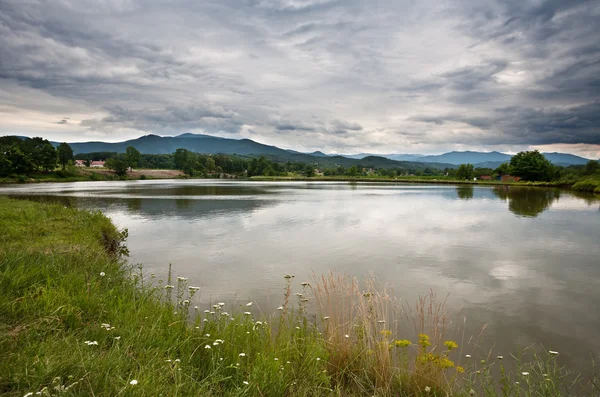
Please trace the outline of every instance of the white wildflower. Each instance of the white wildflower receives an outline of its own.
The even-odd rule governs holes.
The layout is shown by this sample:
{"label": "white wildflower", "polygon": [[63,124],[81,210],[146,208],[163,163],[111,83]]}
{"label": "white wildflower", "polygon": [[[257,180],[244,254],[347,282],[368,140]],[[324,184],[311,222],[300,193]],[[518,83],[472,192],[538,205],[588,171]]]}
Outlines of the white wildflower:
{"label": "white wildflower", "polygon": [[210,337],[210,334],[206,333],[208,334],[205,334],[206,337]]}
{"label": "white wildflower", "polygon": [[278,361],[278,358],[274,358],[275,361]]}
{"label": "white wildflower", "polygon": [[320,361],[321,359],[320,358],[316,358],[316,361]]}
{"label": "white wildflower", "polygon": [[[208,322],[209,320],[205,318],[204,320],[203,318],[203,322]],[[198,326],[197,328],[199,328]]]}
{"label": "white wildflower", "polygon": [[190,301],[186,299],[186,300],[183,301],[183,304],[187,304],[186,305],[190,303]]}
{"label": "white wildflower", "polygon": [[226,312],[222,312],[221,315],[224,316],[228,316],[228,313]]}
{"label": "white wildflower", "polygon": [[303,287],[310,286],[310,283],[306,282],[302,282],[301,284]]}
{"label": "white wildflower", "polygon": [[118,336],[113,338],[116,340],[120,340],[121,338],[121,336]]}
{"label": "white wildflower", "polygon": [[431,387],[427,386],[425,388],[425,392],[428,393],[431,391]]}
{"label": "white wildflower", "polygon": [[225,303],[221,302],[217,304],[219,305],[217,306],[221,306],[221,307],[225,306]]}
{"label": "white wildflower", "polygon": [[208,314],[209,312],[210,314],[210,310],[206,309],[208,310],[204,310],[204,313]]}
{"label": "white wildflower", "polygon": [[28,397],[33,396],[34,393],[32,392],[30,392],[26,394],[25,393],[24,397]]}
{"label": "white wildflower", "polygon": [[264,324],[260,321],[256,321],[255,325],[256,324],[257,325],[261,325]]}
{"label": "white wildflower", "polygon": [[529,374],[529,372],[522,372],[523,377],[524,376],[528,376]]}
{"label": "white wildflower", "polygon": [[200,308],[198,306],[194,306],[194,309],[197,310]]}
{"label": "white wildflower", "polygon": [[189,278],[182,277],[178,277],[178,281],[187,281],[188,279]]}
{"label": "white wildflower", "polygon": [[503,356],[502,355],[498,355],[497,358],[497,359],[502,360],[503,358]]}
{"label": "white wildflower", "polygon": [[473,396],[475,395],[475,392],[472,388],[469,393],[472,397]]}
{"label": "white wildflower", "polygon": [[381,324],[385,324],[385,320],[379,320],[378,323]]}
{"label": "white wildflower", "polygon": [[329,316],[325,316],[324,318],[323,316],[323,320],[327,320],[331,318]]}
{"label": "white wildflower", "polygon": [[239,353],[240,358],[241,357],[245,357],[246,355],[246,354],[242,352],[243,353]]}
{"label": "white wildflower", "polygon": [[96,341],[85,341],[84,343],[88,345],[89,346],[94,345],[98,345],[98,342]]}
{"label": "white wildflower", "polygon": [[249,312],[244,312],[245,315],[250,315],[253,313]]}
{"label": "white wildflower", "polygon": [[172,289],[175,287],[172,285],[165,285],[165,289]]}
{"label": "white wildflower", "polygon": [[106,276],[106,273],[102,272],[100,272],[100,277],[102,277]]}
{"label": "white wildflower", "polygon": [[347,334],[345,334],[345,338],[349,338],[349,335]]}
{"label": "white wildflower", "polygon": [[466,354],[465,356],[466,358],[470,358],[473,357],[469,354]]}
{"label": "white wildflower", "polygon": [[137,385],[138,383],[138,381],[134,379],[135,380],[131,380],[130,383],[129,381],[130,385]]}
{"label": "white wildflower", "polygon": [[249,385],[249,382],[247,381],[243,381],[244,386],[245,385]]}
{"label": "white wildflower", "polygon": [[277,310],[282,311],[284,308],[281,306],[280,305],[277,309]]}
{"label": "white wildflower", "polygon": [[550,350],[549,353],[552,355],[558,355],[559,353],[560,352]]}
{"label": "white wildflower", "polygon": [[303,297],[303,294],[301,293],[297,293],[295,294],[299,297]]}
{"label": "white wildflower", "polygon": [[244,306],[249,307],[253,305],[253,302],[249,302]]}
{"label": "white wildflower", "polygon": [[211,349],[211,346],[207,344],[206,346],[205,344],[205,349]]}

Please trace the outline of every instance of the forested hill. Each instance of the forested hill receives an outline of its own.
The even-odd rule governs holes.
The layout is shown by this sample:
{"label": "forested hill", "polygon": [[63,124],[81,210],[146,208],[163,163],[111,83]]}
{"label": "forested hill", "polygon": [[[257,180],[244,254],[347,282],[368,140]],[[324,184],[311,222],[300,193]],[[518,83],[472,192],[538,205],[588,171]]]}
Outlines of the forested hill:
{"label": "forested hill", "polygon": [[111,143],[105,142],[91,142],[69,143],[75,154],[84,153],[103,152],[124,153],[128,146],[132,146],[144,154],[170,154],[181,148],[194,152],[208,154],[234,154],[251,157],[264,156],[273,160],[309,163],[324,167],[329,166],[340,166],[349,167],[354,164],[370,168],[390,168],[419,169],[432,168],[443,169],[447,167],[456,168],[453,164],[397,161],[377,156],[369,156],[360,160],[347,158],[342,156],[326,156],[319,152],[308,154],[286,150],[273,146],[262,144],[249,139],[231,139],[199,134],[192,134],[188,133],[173,137],[162,137],[155,135],[148,135],[128,141]]}

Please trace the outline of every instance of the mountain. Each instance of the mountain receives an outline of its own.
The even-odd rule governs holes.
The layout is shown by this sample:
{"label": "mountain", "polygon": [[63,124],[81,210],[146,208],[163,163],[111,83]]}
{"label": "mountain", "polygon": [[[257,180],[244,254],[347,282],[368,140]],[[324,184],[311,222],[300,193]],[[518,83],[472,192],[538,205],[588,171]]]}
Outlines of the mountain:
{"label": "mountain", "polygon": [[[124,153],[128,146],[133,146],[141,152],[147,154],[170,154],[181,148],[200,153],[215,154],[235,154],[243,156],[265,156],[281,161],[294,161],[314,164],[321,167],[331,167],[340,165],[347,167],[355,164],[368,168],[386,168],[401,167],[407,169],[423,169],[427,167],[438,168],[456,168],[457,165],[469,163],[476,167],[489,168],[495,168],[504,162],[510,161],[512,155],[496,152],[455,151],[437,155],[401,154],[389,154],[379,155],[364,153],[345,155],[328,155],[320,151],[309,153],[303,153],[292,150],[287,150],[274,146],[262,144],[249,139],[233,139],[201,134],[184,133],[177,136],[169,136],[163,137],[151,134],[134,139],[116,143],[100,142],[87,142],[69,143],[75,154],[95,152],[115,152]],[[543,153],[553,164],[564,166],[585,164],[590,160],[574,155],[554,152],[552,153]],[[51,142],[57,147],[58,142]]]}
{"label": "mountain", "polygon": [[[200,153],[211,154],[235,154],[243,156],[264,156],[276,161],[290,161],[314,164],[319,167],[333,167],[340,166],[349,167],[353,165],[366,168],[394,168],[415,169],[455,167],[451,164],[416,162],[398,161],[380,156],[367,156],[361,159],[353,159],[337,155],[327,155],[319,151],[308,154],[262,144],[249,139],[232,139],[200,134],[185,133],[180,135],[163,137],[155,135],[148,135],[135,139],[115,143],[103,142],[83,142],[69,143],[75,154],[97,152],[112,152],[125,153],[127,146],[132,146],[145,154],[170,154],[181,148]],[[58,142],[51,142],[57,147]]]}
{"label": "mountain", "polygon": [[485,152],[463,151],[462,152],[456,151],[449,152],[439,155],[433,155],[420,157],[415,161],[423,161],[435,163],[449,163],[459,165],[468,163],[473,164],[496,161],[505,162],[510,160],[512,156],[510,155],[497,152]]}
{"label": "mountain", "polygon": [[583,165],[587,163],[590,159],[583,158],[575,155],[553,152],[551,153],[543,153],[544,156],[554,164],[557,165],[567,166],[568,165]]}
{"label": "mountain", "polygon": [[372,156],[379,157],[384,157],[392,160],[401,161],[418,161],[417,159],[423,157],[425,155],[417,154],[381,154],[361,153],[356,154],[343,154],[342,156],[349,158],[356,159],[361,159]]}

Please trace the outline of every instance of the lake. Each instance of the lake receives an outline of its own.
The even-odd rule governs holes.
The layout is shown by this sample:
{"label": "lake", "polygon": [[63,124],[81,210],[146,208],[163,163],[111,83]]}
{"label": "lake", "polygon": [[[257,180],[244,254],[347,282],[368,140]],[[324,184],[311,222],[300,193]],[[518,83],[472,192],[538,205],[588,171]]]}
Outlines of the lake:
{"label": "lake", "polygon": [[[129,229],[128,245],[133,263],[143,263],[146,270],[164,279],[170,262],[175,276],[189,277],[189,284],[202,287],[194,302],[202,308],[213,302],[252,301],[267,315],[280,304],[286,273],[296,274],[296,282],[308,280],[311,273],[342,272],[361,278],[371,273],[393,287],[395,295],[411,303],[431,290],[444,297],[448,294],[447,308],[452,313],[466,316],[466,336],[476,334],[483,324],[489,324],[480,343],[489,350],[494,344],[494,354],[508,354],[533,343],[541,343],[548,349],[560,351],[564,363],[588,366],[590,352],[600,352],[600,238],[600,201],[590,196],[576,196],[572,192],[539,188],[395,184],[311,182],[251,182],[200,180],[89,182],[61,184],[10,185],[0,187],[0,194],[61,203],[81,208],[102,210],[120,228]],[[462,324],[462,316],[455,316],[456,322]]]}

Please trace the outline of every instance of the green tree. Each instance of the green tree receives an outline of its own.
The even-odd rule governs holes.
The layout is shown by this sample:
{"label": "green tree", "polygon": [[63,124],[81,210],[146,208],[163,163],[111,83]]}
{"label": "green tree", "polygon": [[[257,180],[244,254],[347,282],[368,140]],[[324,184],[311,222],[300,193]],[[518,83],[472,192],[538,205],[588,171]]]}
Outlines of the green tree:
{"label": "green tree", "polygon": [[53,145],[48,143],[41,146],[39,150],[40,150],[40,162],[39,166],[45,171],[52,171],[56,168],[57,162],[57,152]]}
{"label": "green tree", "polygon": [[111,170],[116,174],[121,177],[125,176],[127,173],[128,165],[127,160],[125,155],[121,154],[110,158],[106,161],[105,166]]}
{"label": "green tree", "polygon": [[28,155],[35,169],[42,169],[48,171],[54,169],[56,165],[57,159],[56,151],[53,145],[47,140],[40,137],[35,137],[33,138],[28,138],[20,145],[23,152]]}
{"label": "green tree", "polygon": [[593,160],[589,160],[586,164],[584,168],[584,173],[587,175],[592,175],[596,173],[600,172],[600,162]]}
{"label": "green tree", "polygon": [[527,181],[548,181],[552,179],[555,172],[554,167],[551,162],[547,159],[537,150],[527,151],[520,152],[511,158],[510,164],[513,175],[518,176]]}
{"label": "green tree", "polygon": [[315,170],[313,165],[311,164],[307,164],[305,167],[305,173],[306,177],[314,177],[315,175]]}
{"label": "green tree", "polygon": [[65,141],[58,146],[57,152],[58,156],[58,160],[61,165],[63,170],[65,170],[66,166],[69,162],[74,160],[74,157],[72,149]]}
{"label": "green tree", "polygon": [[359,170],[357,166],[355,165],[353,165],[346,171],[346,175],[350,176],[355,177],[359,175]]}
{"label": "green tree", "polygon": [[462,164],[458,167],[456,175],[458,179],[465,180],[469,180],[473,178],[473,176],[474,168],[472,164]]}
{"label": "green tree", "polygon": [[137,167],[140,161],[141,155],[141,153],[136,148],[132,146],[128,146],[126,149],[125,158],[128,166],[134,168],[132,167]]}
{"label": "green tree", "polygon": [[503,163],[494,170],[494,173],[498,175],[510,175],[512,171],[510,164],[508,162],[504,162],[506,163]]}

